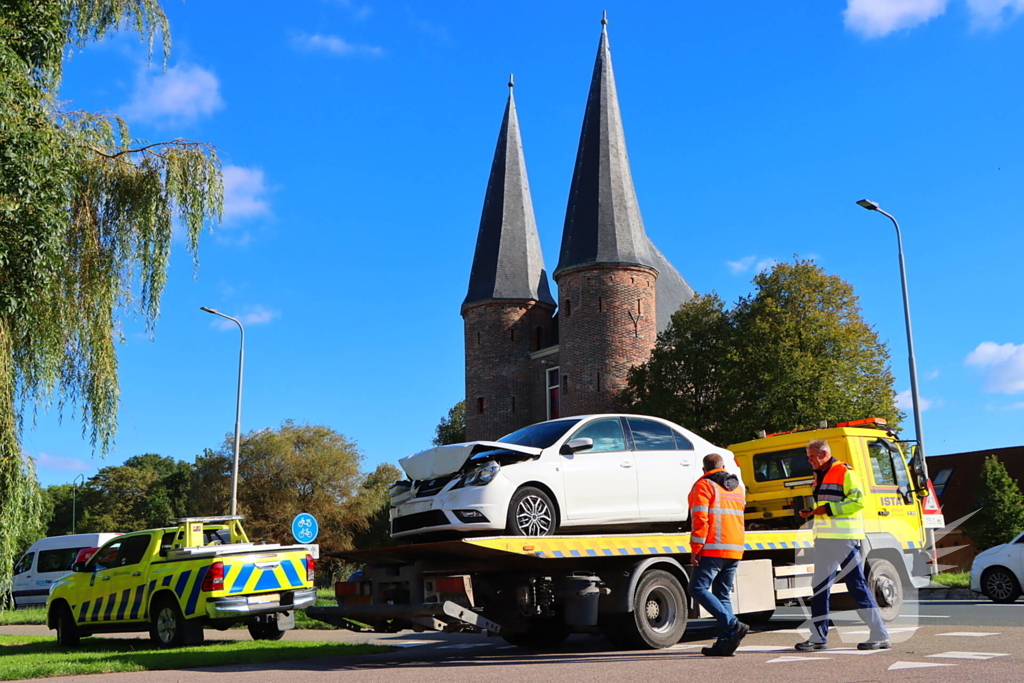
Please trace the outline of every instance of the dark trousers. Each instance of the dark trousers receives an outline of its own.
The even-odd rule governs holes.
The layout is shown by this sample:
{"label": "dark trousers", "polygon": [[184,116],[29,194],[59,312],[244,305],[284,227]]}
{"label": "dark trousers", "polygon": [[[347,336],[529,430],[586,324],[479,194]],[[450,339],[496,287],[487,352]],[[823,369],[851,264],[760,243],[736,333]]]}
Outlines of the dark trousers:
{"label": "dark trousers", "polygon": [[832,539],[816,539],[814,547],[814,570],[813,579],[814,593],[811,599],[812,627],[811,641],[826,642],[829,628],[830,589],[837,579],[846,583],[848,592],[858,606],[858,614],[870,629],[869,641],[888,640],[888,634],[864,575],[861,559],[859,540]]}
{"label": "dark trousers", "polygon": [[690,589],[697,602],[702,606],[716,619],[718,626],[718,640],[728,640],[738,621],[733,614],[730,597],[739,560],[713,557],[701,557],[698,566],[693,568],[690,585]]}

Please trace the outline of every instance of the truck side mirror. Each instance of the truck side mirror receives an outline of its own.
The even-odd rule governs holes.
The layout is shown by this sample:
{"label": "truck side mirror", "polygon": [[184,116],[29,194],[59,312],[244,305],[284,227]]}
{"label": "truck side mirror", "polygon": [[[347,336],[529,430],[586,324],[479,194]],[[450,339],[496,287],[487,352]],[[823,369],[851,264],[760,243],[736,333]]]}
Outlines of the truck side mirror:
{"label": "truck side mirror", "polygon": [[908,487],[901,486],[896,490],[901,496],[905,504],[909,505],[914,502],[913,495]]}
{"label": "truck side mirror", "polygon": [[589,449],[593,447],[593,439],[584,437],[580,438],[572,439],[561,447],[560,453],[564,455],[569,455],[581,451]]}

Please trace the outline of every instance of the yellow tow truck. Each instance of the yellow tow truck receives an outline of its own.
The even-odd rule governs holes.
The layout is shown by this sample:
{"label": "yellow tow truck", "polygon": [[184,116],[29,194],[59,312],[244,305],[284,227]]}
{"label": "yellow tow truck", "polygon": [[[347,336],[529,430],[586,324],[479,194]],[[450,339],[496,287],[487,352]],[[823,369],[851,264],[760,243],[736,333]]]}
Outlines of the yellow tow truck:
{"label": "yellow tow truck", "polygon": [[71,573],[53,583],[47,602],[47,625],[57,631],[57,642],[64,647],[76,647],[83,636],[105,632],[149,631],[153,642],[162,648],[203,643],[205,626],[222,630],[239,623],[246,623],[253,639],[276,640],[294,626],[294,611],[315,604],[315,592],[313,582],[318,546],[251,543],[241,525],[242,516],[184,518],[174,520],[178,526],[123,534],[101,546],[89,560],[72,564]]}
{"label": "yellow tow truck", "polygon": [[[339,627],[386,632],[401,630],[487,631],[521,647],[555,646],[572,633],[602,632],[620,648],[665,648],[679,642],[689,619],[703,614],[688,592],[690,569],[689,534],[682,528],[670,533],[474,538],[328,554],[366,565],[362,571],[335,586],[338,607],[309,607],[306,615]],[[793,604],[812,595],[813,535],[797,514],[813,491],[813,478],[803,450],[811,439],[827,439],[835,458],[852,463],[870,491],[865,511],[867,538],[864,543],[868,579],[885,620],[892,621],[901,613],[905,595],[927,584],[933,567],[931,549],[925,547],[923,504],[928,482],[918,474],[920,469],[881,420],[872,419],[813,430],[772,435],[731,446],[747,489],[745,556],[739,567],[733,598],[734,611],[749,623],[769,619],[779,604]],[[832,592],[845,592],[845,584],[838,584]]]}

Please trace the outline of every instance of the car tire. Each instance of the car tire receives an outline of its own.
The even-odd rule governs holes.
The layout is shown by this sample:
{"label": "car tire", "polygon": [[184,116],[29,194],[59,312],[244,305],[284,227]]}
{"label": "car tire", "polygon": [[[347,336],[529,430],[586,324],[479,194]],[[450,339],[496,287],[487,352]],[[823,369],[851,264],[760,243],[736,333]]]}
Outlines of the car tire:
{"label": "car tire", "polygon": [[79,646],[80,642],[80,633],[72,612],[68,605],[62,602],[56,608],[56,613],[55,617],[57,636],[57,644],[62,647],[67,648],[75,648]]}
{"label": "car tire", "polygon": [[904,589],[901,577],[894,565],[887,560],[879,559],[870,559],[868,563],[867,580],[868,586],[878,607],[880,616],[884,622],[891,623],[899,617],[904,603]]}
{"label": "car tire", "polygon": [[667,570],[648,570],[639,580],[632,598],[633,609],[632,613],[621,615],[619,626],[621,631],[612,638],[613,643],[619,641],[634,649],[661,649],[677,644],[685,631],[687,622],[687,600],[685,591],[678,579]]}
{"label": "car tire", "polygon": [[150,638],[159,648],[173,648],[185,645],[197,645],[202,643],[204,639],[202,626],[197,619],[190,621],[185,619],[177,600],[168,596],[157,599],[151,612]]}
{"label": "car tire", "polygon": [[1020,584],[1013,572],[1003,566],[995,566],[985,570],[981,579],[981,587],[984,594],[995,603],[1002,604],[1014,603],[1020,596],[1022,592]]}
{"label": "car tire", "polygon": [[516,536],[551,536],[557,528],[557,513],[549,495],[539,488],[527,486],[516,491],[509,504],[506,523],[506,534]]}

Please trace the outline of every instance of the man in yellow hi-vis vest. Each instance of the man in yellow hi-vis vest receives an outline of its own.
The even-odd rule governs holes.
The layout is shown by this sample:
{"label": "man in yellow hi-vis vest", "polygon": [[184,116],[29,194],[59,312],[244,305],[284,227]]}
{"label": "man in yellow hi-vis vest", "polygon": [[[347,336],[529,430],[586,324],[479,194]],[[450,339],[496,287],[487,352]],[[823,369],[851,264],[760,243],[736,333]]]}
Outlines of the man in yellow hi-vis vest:
{"label": "man in yellow hi-vis vest", "polygon": [[869,639],[858,644],[858,649],[865,650],[887,649],[891,647],[889,636],[864,575],[860,550],[861,541],[865,538],[862,514],[864,494],[858,476],[849,465],[834,459],[827,440],[811,440],[806,449],[808,459],[815,471],[815,483],[813,509],[800,511],[803,518],[813,518],[814,554],[813,595],[811,599],[812,631],[809,639],[794,646],[800,651],[822,650],[827,648],[830,590],[837,578],[845,582],[849,593],[858,606],[858,613],[870,628]]}

